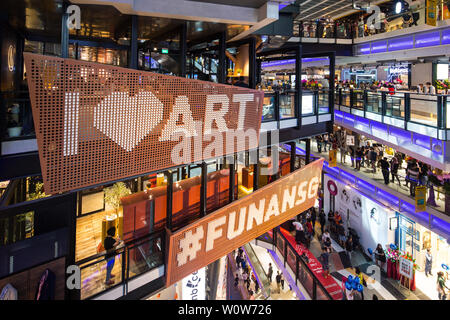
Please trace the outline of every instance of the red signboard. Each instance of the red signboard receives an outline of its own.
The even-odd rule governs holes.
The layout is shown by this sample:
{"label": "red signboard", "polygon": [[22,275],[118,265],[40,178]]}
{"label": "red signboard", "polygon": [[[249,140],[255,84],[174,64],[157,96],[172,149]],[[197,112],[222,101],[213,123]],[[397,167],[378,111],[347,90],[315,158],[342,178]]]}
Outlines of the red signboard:
{"label": "red signboard", "polygon": [[193,272],[213,262],[234,250],[313,206],[316,199],[322,172],[323,158],[291,173],[269,184],[245,197],[233,202],[228,205],[185,227],[170,235],[167,268],[167,285],[171,285]]}

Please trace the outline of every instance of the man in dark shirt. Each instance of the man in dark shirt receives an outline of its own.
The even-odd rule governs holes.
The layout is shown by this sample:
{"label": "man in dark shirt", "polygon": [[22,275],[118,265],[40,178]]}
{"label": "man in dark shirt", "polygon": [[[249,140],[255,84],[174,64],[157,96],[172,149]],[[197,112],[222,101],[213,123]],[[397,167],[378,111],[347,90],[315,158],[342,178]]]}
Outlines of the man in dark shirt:
{"label": "man in dark shirt", "polygon": [[243,87],[247,88],[250,86],[244,82],[244,78],[245,80],[244,76],[240,76],[239,79],[234,85],[235,86]]}
{"label": "man in dark shirt", "polygon": [[270,282],[271,284],[272,280],[273,270],[271,263],[269,263],[268,273],[267,275]]}
{"label": "man in dark shirt", "polygon": [[104,241],[104,247],[107,253],[106,252],[105,259],[107,260],[106,275],[106,282],[105,280],[106,285],[110,285],[114,284],[114,281],[110,279],[114,277],[111,273],[114,266],[115,260],[115,253],[114,248],[118,245],[120,244],[120,239],[116,239],[114,238],[116,231],[115,227],[111,227],[111,228],[107,230],[107,236]]}
{"label": "man in dark shirt", "polygon": [[281,293],[281,276],[279,271],[277,271],[277,273],[276,280],[278,293]]}
{"label": "man in dark shirt", "polygon": [[385,184],[388,185],[390,181],[389,176],[389,169],[390,165],[385,156],[384,158],[380,160],[380,167],[381,165],[382,172],[384,179]]}

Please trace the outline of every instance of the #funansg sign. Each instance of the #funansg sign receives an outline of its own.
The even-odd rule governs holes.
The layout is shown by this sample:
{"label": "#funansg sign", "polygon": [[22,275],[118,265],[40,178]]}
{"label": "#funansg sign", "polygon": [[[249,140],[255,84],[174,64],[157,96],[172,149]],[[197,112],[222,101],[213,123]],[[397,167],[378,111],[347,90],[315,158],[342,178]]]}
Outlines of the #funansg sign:
{"label": "#funansg sign", "polygon": [[255,148],[258,146],[262,112],[263,92],[249,89],[87,62],[75,60],[24,53],[29,88],[38,145],[45,192],[51,194],[67,191],[189,163]]}
{"label": "#funansg sign", "polygon": [[170,235],[167,268],[167,287],[195,271],[213,262],[239,247],[313,206],[316,199],[321,178],[323,158],[291,173],[239,200],[235,201],[228,205],[185,227]]}

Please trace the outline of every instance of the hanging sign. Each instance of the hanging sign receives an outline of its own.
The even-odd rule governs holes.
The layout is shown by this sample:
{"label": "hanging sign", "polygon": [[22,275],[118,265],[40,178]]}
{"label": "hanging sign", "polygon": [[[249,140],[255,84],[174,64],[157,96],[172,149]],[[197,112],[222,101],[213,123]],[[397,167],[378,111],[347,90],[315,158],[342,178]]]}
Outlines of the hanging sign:
{"label": "hanging sign", "polygon": [[403,257],[400,257],[399,262],[399,273],[404,276],[408,278],[408,279],[412,279],[413,277],[413,261],[407,259]]}
{"label": "hanging sign", "polygon": [[182,279],[182,293],[181,300],[206,300],[206,272],[204,267],[194,272],[188,276]]}
{"label": "hanging sign", "polygon": [[426,186],[417,186],[415,190],[415,212],[421,212],[426,211],[426,196],[427,190]]}
{"label": "hanging sign", "polygon": [[347,135],[346,140],[346,145],[349,146],[354,146],[355,144],[355,136],[351,135]]}
{"label": "hanging sign", "polygon": [[330,149],[329,152],[329,167],[336,167],[337,165],[337,149]]}
{"label": "hanging sign", "polygon": [[279,179],[272,183],[204,217],[172,234],[168,230],[169,240],[168,259],[166,273],[167,287],[190,274],[194,271],[204,267],[277,226],[312,207],[317,198],[324,160],[320,159]]}
{"label": "hanging sign", "polygon": [[46,194],[54,194],[92,186],[168,168],[244,151],[258,147],[264,92],[255,90],[190,79],[76,60],[24,53],[28,84],[38,145],[40,162]]}

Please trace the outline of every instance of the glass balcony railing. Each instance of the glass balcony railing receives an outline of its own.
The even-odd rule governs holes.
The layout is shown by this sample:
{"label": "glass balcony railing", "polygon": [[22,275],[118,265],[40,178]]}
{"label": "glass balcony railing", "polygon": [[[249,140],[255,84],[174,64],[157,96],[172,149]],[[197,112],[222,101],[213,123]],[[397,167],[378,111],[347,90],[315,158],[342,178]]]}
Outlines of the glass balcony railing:
{"label": "glass balcony railing", "polygon": [[337,89],[335,93],[335,109],[376,121],[392,125],[412,131],[427,135],[440,140],[450,140],[450,114],[447,110],[448,99],[448,95],[440,95],[418,94],[410,92],[386,92],[352,89]]}
{"label": "glass balcony railing", "polygon": [[[110,289],[122,287],[121,295],[127,294],[127,283],[137,277],[163,265],[164,265],[164,236],[162,232],[150,234],[141,238],[118,246],[113,253],[105,251],[95,256],[83,260],[77,263],[81,271],[81,283],[80,296],[81,300],[92,298]],[[112,283],[106,283],[108,271],[110,272]]]}
{"label": "glass balcony railing", "polygon": [[[327,21],[322,19],[312,20],[294,21],[293,32],[294,36],[303,38],[334,39],[362,39],[373,36],[392,32],[402,30],[409,33],[414,32],[412,28],[426,25],[426,8],[422,5],[410,10],[404,11],[399,14],[390,14],[386,16],[384,13],[381,13],[379,18],[368,24],[368,19],[361,20],[357,17],[349,21]],[[445,19],[448,19],[448,10],[446,5],[443,4],[444,11],[440,10],[437,11],[436,21],[438,26],[444,26]]]}
{"label": "glass balcony railing", "polygon": [[[291,119],[296,119],[297,116],[296,107],[295,91],[276,91],[272,92],[265,92],[263,108],[262,122],[267,122]],[[302,117],[306,117],[330,113],[330,90],[311,90],[303,89],[302,94],[302,104],[301,108],[302,110],[297,113],[301,113]]]}
{"label": "glass balcony railing", "polygon": [[308,265],[308,264],[301,256],[280,230],[280,226],[275,229],[274,241],[274,245],[278,250],[280,252],[282,261],[285,265],[289,266],[295,275],[295,280],[299,282],[306,291],[312,300],[333,300],[333,298],[320,281]]}

